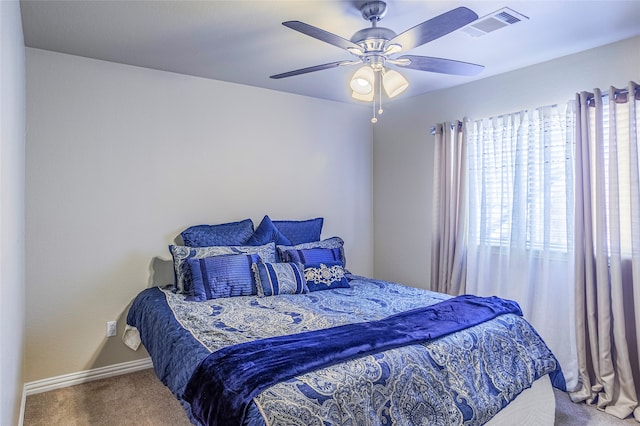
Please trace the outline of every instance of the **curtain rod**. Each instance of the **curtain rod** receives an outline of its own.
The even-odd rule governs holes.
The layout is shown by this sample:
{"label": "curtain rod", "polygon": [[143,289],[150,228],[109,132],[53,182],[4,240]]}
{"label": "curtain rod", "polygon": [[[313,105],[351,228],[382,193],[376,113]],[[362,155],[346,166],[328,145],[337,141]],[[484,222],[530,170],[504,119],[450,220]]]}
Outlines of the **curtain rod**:
{"label": "curtain rod", "polygon": [[[522,112],[522,111],[518,112],[515,112],[506,114],[502,114],[495,117],[489,117],[492,119],[496,118],[499,119],[504,118],[502,117],[508,116]],[[557,107],[557,104],[553,104],[548,106],[536,108],[532,110],[540,110],[546,108],[553,107]],[[463,125],[463,120],[457,120],[458,124],[458,130],[461,130]],[[434,126],[430,128],[431,135],[435,135],[436,131],[436,127]],[[451,130],[455,129],[455,124],[451,123]],[[524,110],[524,112],[530,111],[529,110],[529,109]]]}
{"label": "curtain rod", "polygon": [[[620,89],[614,88],[614,100],[618,101],[618,98],[629,93],[629,88]],[[633,91],[634,97],[638,100],[640,100],[640,85],[632,82],[631,84],[634,88]],[[587,98],[587,102],[591,105],[594,99],[594,95],[590,94]],[[436,131],[436,127],[434,125],[430,130],[431,135],[435,135]],[[627,101],[626,97],[619,99],[619,103],[623,103]],[[610,94],[606,92],[600,96],[604,98]],[[458,121],[459,131],[462,126],[462,121]],[[451,124],[451,129],[453,130],[456,124]]]}
{"label": "curtain rod", "polygon": [[[436,131],[436,127],[434,126],[430,128],[430,131],[432,135],[435,135]],[[461,130],[463,123],[462,121],[458,121],[458,130]],[[454,129],[456,125],[452,123],[451,126],[451,130],[453,130]]]}
{"label": "curtain rod", "polygon": [[[614,87],[614,100],[617,103],[623,103],[627,102],[627,96],[623,96],[629,94],[629,88],[618,89]],[[635,83],[631,83],[633,86],[633,97],[638,100],[640,100],[640,87]],[[596,96],[592,93],[588,92],[588,96],[586,98],[587,103],[591,106],[593,106],[593,102]],[[601,92],[601,98],[608,97],[609,95],[609,91]]]}

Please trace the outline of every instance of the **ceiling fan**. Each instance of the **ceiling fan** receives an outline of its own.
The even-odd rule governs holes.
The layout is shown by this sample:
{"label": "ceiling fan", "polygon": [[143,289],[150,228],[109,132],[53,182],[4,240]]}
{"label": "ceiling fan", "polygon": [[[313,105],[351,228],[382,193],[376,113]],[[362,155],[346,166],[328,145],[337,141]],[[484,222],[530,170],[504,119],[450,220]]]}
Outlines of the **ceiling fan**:
{"label": "ceiling fan", "polygon": [[484,67],[480,65],[447,59],[414,55],[395,55],[435,40],[478,19],[478,14],[465,7],[459,7],[423,22],[399,34],[390,29],[376,26],[378,22],[385,16],[387,9],[386,1],[368,1],[359,8],[363,18],[371,23],[371,27],[357,31],[350,40],[300,21],[285,21],[283,25],[314,38],[346,50],[356,58],[349,60],[338,61],[299,69],[271,76],[274,80],[347,65],[364,65],[356,71],[351,81],[352,95],[355,99],[366,101],[374,101],[374,117],[371,122],[376,122],[375,113],[375,73],[379,74],[380,98],[382,85],[389,97],[395,97],[408,87],[408,82],[395,70],[384,68],[390,65],[402,68],[456,75],[470,76],[478,74]]}

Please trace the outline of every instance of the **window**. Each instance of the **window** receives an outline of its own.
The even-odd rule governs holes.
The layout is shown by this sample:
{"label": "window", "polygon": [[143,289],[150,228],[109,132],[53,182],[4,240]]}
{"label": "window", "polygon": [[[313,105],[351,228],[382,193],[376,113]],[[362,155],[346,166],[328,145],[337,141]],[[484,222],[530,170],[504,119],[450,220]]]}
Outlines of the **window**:
{"label": "window", "polygon": [[505,247],[519,247],[528,249],[566,252],[572,247],[573,235],[573,127],[574,119],[573,104],[569,104],[564,111],[554,106],[467,123],[467,138],[469,193],[469,244]]}

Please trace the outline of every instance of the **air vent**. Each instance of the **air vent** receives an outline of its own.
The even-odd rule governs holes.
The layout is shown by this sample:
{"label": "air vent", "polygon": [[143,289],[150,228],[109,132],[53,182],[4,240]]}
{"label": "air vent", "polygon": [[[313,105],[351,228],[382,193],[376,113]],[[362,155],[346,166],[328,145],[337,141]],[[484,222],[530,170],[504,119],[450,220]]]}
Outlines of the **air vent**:
{"label": "air vent", "polygon": [[483,17],[482,17],[461,29],[464,33],[473,37],[478,37],[519,22],[523,20],[528,20],[529,18],[509,8],[504,8]]}

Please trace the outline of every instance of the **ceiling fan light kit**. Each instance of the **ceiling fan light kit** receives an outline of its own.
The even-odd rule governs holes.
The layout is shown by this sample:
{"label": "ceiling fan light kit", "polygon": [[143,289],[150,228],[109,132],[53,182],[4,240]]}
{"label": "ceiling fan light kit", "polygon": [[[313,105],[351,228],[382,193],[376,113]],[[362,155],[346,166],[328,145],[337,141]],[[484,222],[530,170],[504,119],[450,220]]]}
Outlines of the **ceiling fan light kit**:
{"label": "ceiling fan light kit", "polygon": [[402,93],[408,88],[409,84],[407,80],[398,72],[394,70],[386,70],[383,74],[383,85],[387,94],[390,99]]}
{"label": "ceiling fan light kit", "polygon": [[350,86],[354,93],[356,93],[359,95],[366,95],[373,92],[373,86],[375,82],[375,77],[373,69],[366,65],[358,69],[353,76],[350,83]]}
{"label": "ceiling fan light kit", "polygon": [[[392,66],[430,72],[458,75],[474,75],[480,72],[484,67],[480,65],[446,59],[412,55],[395,57],[395,55],[427,43],[465,26],[479,18],[476,13],[465,7],[458,7],[415,26],[399,34],[390,29],[376,26],[378,22],[384,17],[388,8],[384,1],[371,1],[363,4],[360,9],[363,18],[371,23],[371,27],[357,31],[349,40],[321,29],[299,21],[285,21],[283,25],[309,36],[343,49],[357,58],[309,67],[271,76],[271,78],[278,79],[341,66],[361,64],[352,77],[350,83],[353,98],[360,101],[373,102],[373,114],[372,123],[377,122],[375,105],[377,96],[379,107],[378,113],[382,113],[382,87],[389,98],[396,97],[408,88],[409,83],[398,71],[388,68]],[[378,90],[376,97],[376,81]]]}

